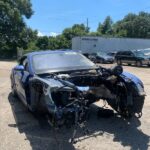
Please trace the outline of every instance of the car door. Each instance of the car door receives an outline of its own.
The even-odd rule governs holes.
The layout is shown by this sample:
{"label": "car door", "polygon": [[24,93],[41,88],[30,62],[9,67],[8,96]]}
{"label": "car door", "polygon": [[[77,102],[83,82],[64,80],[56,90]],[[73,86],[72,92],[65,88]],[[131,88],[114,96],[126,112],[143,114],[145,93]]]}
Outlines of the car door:
{"label": "car door", "polygon": [[126,54],[127,59],[126,63],[131,64],[135,63],[135,58],[136,60],[134,53],[130,51],[126,52]]}
{"label": "car door", "polygon": [[25,105],[27,104],[27,99],[28,83],[28,79],[30,75],[29,70],[28,61],[26,57],[25,57],[23,58],[22,58],[19,64],[20,65],[24,66],[24,70],[22,71],[16,71],[15,74],[15,79],[16,87],[18,95]]}
{"label": "car door", "polygon": [[127,60],[126,56],[126,52],[120,52],[119,55],[119,61],[120,59],[122,63],[126,62],[126,58]]}

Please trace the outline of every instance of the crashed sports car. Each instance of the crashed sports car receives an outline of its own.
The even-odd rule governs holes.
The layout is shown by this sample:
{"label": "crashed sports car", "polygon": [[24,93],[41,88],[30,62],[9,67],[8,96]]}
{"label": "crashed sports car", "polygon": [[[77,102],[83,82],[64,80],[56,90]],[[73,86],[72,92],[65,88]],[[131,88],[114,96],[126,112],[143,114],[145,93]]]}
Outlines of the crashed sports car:
{"label": "crashed sports car", "polygon": [[33,52],[23,56],[19,61],[18,65],[12,69],[11,76],[11,86],[13,95],[17,95],[22,102],[27,106],[29,110],[35,113],[39,112],[47,115],[50,123],[56,127],[60,127],[64,125],[68,126],[68,127],[85,121],[88,114],[90,105],[97,101],[102,100],[106,101],[117,113],[124,117],[130,117],[136,114],[141,115],[145,97],[144,87],[142,82],[139,78],[134,75],[127,72],[124,72],[122,66],[115,66],[111,68],[104,68],[96,65],[80,53],[74,51],[70,51],[58,50],[52,51],[47,51]]}

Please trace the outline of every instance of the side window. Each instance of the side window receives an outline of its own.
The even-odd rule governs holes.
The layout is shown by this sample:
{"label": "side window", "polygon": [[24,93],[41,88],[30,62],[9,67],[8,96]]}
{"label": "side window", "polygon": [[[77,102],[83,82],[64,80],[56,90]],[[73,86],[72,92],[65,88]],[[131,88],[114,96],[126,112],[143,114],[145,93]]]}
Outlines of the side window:
{"label": "side window", "polygon": [[126,52],[121,52],[120,55],[124,56],[125,54],[126,56]]}
{"label": "side window", "polygon": [[132,52],[131,51],[131,56],[135,56],[136,55]]}
{"label": "side window", "polygon": [[125,52],[126,57],[127,56],[130,56],[130,52]]}
{"label": "side window", "polygon": [[29,68],[27,58],[25,58],[20,61],[20,65],[23,65],[25,70],[25,71],[29,72]]}
{"label": "side window", "polygon": [[127,51],[126,51],[124,52],[123,53],[124,56],[129,56],[131,54]]}
{"label": "side window", "polygon": [[127,55],[130,56],[134,56],[134,54],[133,53],[129,51],[128,53],[127,51]]}
{"label": "side window", "polygon": [[122,55],[122,52],[119,52],[115,55]]}

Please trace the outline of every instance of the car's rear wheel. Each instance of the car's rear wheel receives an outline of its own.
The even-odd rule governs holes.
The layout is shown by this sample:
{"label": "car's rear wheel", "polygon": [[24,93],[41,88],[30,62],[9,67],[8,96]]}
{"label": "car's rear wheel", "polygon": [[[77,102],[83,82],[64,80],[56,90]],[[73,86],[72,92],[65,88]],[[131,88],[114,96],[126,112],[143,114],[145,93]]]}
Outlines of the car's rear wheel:
{"label": "car's rear wheel", "polygon": [[102,64],[104,63],[104,60],[103,61],[102,59],[98,61]]}
{"label": "car's rear wheel", "polygon": [[137,61],[136,64],[137,67],[141,67],[142,66],[142,62],[141,61]]}
{"label": "car's rear wheel", "polygon": [[122,65],[122,61],[121,60],[117,60],[117,64],[120,65]]}

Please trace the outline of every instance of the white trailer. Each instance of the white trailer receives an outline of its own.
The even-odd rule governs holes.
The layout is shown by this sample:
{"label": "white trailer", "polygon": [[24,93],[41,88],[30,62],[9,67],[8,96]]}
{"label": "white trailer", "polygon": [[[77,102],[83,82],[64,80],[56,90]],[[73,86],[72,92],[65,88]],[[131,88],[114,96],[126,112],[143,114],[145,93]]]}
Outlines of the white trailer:
{"label": "white trailer", "polygon": [[128,50],[132,50],[143,49],[150,48],[150,39],[144,39],[126,38],[111,38],[97,37],[85,36],[83,37],[76,37],[72,39],[72,49],[74,50],[78,50],[84,53],[91,53],[100,51],[109,52]]}

